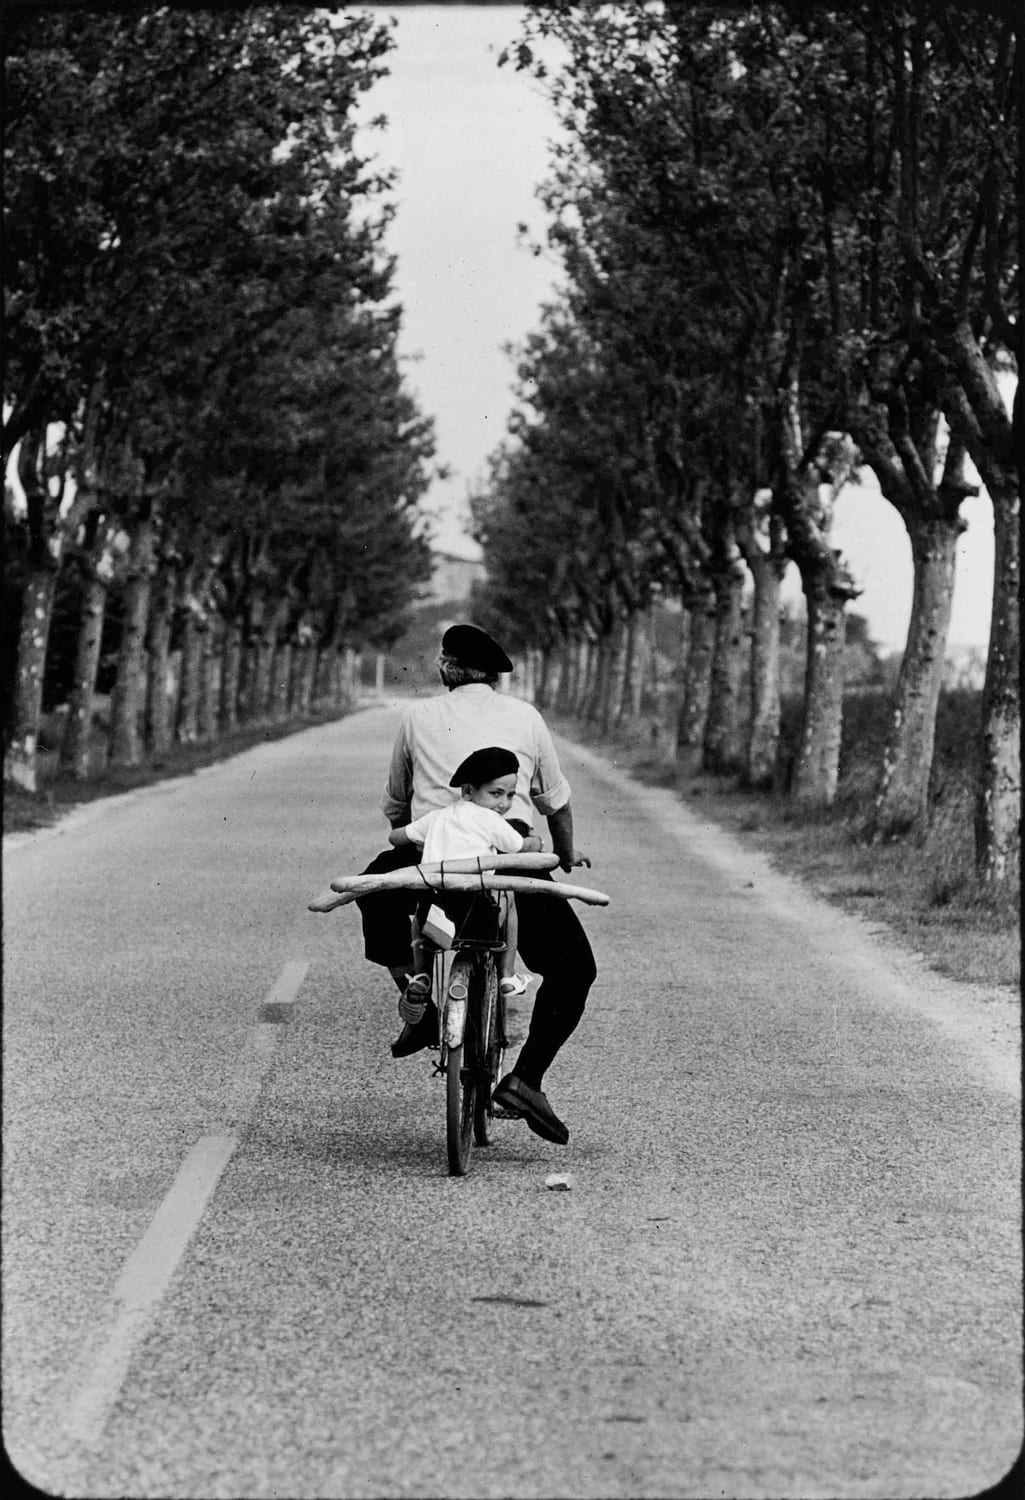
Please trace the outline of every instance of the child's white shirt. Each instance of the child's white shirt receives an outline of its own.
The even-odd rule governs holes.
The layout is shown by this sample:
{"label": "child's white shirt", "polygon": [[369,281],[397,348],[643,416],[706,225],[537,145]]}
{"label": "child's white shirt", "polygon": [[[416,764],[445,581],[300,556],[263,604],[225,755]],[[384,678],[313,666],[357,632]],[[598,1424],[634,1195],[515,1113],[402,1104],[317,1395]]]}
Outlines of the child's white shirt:
{"label": "child's white shirt", "polygon": [[493,810],[461,798],[448,806],[426,813],[406,826],[405,833],[415,843],[423,843],[423,863],[497,853],[517,853],[522,849],[524,838],[503,818]]}

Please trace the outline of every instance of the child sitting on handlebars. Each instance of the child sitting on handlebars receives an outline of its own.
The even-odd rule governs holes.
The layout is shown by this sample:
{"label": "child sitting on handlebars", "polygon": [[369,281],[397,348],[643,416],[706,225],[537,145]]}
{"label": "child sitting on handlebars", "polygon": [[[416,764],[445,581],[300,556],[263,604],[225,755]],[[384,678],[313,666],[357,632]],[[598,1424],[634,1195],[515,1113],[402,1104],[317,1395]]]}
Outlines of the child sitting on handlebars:
{"label": "child sitting on handlebars", "polygon": [[[391,830],[389,837],[392,846],[423,845],[423,863],[435,863],[445,860],[505,853],[538,852],[542,841],[534,835],[524,836],[505,818],[515,793],[519,761],[514,752],[503,747],[489,746],[476,750],[463,760],[448,783],[460,789],[460,798],[446,807],[429,812],[404,827]],[[431,990],[431,957],[417,932],[414,939],[415,972],[399,1000],[399,1014],[408,1025],[415,1025],[422,1019]],[[505,994],[516,993],[519,987],[514,976],[517,935],[516,905],[510,894],[502,892],[499,900],[506,948],[496,956],[500,987]]]}

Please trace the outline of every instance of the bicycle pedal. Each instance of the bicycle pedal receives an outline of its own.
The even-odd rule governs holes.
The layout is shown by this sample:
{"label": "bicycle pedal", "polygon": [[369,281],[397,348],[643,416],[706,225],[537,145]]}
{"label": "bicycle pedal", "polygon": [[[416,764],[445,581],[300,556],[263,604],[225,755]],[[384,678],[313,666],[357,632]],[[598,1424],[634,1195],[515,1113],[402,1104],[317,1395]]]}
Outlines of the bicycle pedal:
{"label": "bicycle pedal", "polygon": [[521,1118],[519,1114],[495,1105],[492,1110],[492,1116],[496,1119],[512,1120]]}

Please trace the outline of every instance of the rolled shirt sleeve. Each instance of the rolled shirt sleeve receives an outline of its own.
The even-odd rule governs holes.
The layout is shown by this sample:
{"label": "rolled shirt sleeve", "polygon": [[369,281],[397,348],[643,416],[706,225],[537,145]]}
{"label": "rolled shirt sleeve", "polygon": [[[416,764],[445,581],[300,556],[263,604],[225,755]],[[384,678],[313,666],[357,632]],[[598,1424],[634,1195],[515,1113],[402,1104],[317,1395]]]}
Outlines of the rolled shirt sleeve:
{"label": "rolled shirt sleeve", "polygon": [[394,743],[385,790],[381,805],[383,811],[391,826],[399,826],[409,823],[413,789],[413,766],[409,728],[408,710],[404,715]]}
{"label": "rolled shirt sleeve", "polygon": [[496,852],[501,853],[517,853],[521,851],[524,842],[523,836],[497,814],[495,820],[496,826],[492,830]]}
{"label": "rolled shirt sleeve", "polygon": [[538,713],[535,730],[536,746],[536,763],[531,781],[530,794],[533,805],[541,815],[547,817],[559,811],[570,803],[571,788],[561,769],[553,740],[544,721]]}
{"label": "rolled shirt sleeve", "polygon": [[405,832],[408,838],[414,843],[421,846],[425,845],[430,825],[429,821],[434,814],[426,814],[405,826]]}

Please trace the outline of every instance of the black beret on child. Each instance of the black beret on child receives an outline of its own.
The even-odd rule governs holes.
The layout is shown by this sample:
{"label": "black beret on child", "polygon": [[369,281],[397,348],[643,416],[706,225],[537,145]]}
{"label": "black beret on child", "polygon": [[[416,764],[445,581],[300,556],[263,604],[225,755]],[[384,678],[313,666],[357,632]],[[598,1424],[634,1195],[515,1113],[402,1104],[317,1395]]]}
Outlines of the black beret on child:
{"label": "black beret on child", "polygon": [[468,784],[478,787],[503,776],[519,773],[519,761],[514,752],[502,747],[490,746],[476,750],[463,760],[452,776],[449,786],[458,787]]}
{"label": "black beret on child", "polygon": [[498,674],[512,671],[512,662],[502,648],[488,633],[471,624],[457,624],[448,628],[442,636],[441,647],[443,653],[451,657],[467,668]]}

